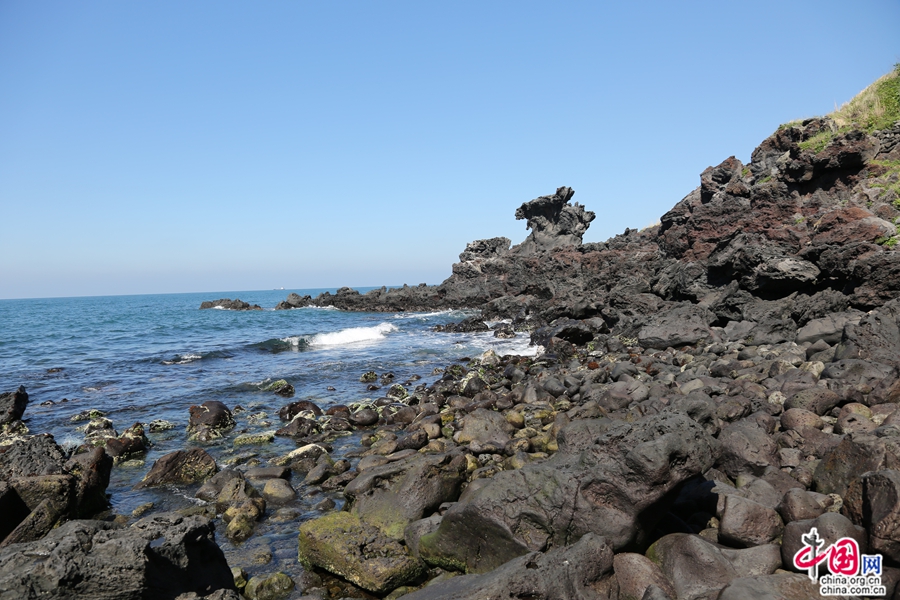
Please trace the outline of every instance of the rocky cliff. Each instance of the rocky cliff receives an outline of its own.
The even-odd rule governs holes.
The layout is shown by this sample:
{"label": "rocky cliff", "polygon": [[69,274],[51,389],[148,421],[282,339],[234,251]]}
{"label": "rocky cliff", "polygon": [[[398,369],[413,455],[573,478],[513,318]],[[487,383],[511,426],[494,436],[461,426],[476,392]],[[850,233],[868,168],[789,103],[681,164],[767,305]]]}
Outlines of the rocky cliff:
{"label": "rocky cliff", "polygon": [[351,310],[394,311],[468,307],[481,309],[485,318],[511,318],[518,329],[533,329],[562,317],[578,319],[600,317],[614,334],[633,337],[662,313],[687,310],[703,321],[707,338],[794,341],[797,330],[813,320],[838,313],[857,316],[897,297],[900,286],[896,220],[900,217],[900,124],[871,131],[838,125],[833,117],[809,119],[782,126],[754,150],[749,165],[731,157],[700,174],[700,185],[661,217],[660,224],[640,231],[631,229],[602,243],[582,244],[582,237],[595,214],[570,201],[575,191],[566,187],[521,205],[514,216],[526,220],[532,232],[524,242],[512,248],[507,237],[470,242],[453,268],[452,275],[440,285],[374,290],[364,295],[348,288],[314,298],[293,295],[280,305],[281,309],[311,304]]}

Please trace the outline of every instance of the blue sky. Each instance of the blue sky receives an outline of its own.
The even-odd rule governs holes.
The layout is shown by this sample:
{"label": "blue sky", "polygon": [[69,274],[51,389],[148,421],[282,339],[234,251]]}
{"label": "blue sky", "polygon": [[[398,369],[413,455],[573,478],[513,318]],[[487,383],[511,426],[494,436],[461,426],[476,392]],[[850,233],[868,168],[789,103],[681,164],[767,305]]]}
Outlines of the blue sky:
{"label": "blue sky", "polygon": [[830,112],[900,61],[900,2],[773,1],[739,2],[282,2],[39,2],[0,0],[0,298],[439,283],[470,240],[504,235],[519,243],[528,233],[513,212],[522,203],[567,184],[577,190],[574,199],[597,213],[585,241],[602,241],[626,229],[650,224],[699,184],[699,173],[731,155],[748,162],[751,151],[783,121]]}

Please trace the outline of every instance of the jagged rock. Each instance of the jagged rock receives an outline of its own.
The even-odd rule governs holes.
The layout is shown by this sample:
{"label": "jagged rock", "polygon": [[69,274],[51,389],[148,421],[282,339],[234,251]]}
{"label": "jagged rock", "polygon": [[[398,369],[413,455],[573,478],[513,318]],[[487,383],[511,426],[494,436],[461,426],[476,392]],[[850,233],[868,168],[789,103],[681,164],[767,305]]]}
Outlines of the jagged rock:
{"label": "jagged rock", "polygon": [[0,425],[5,425],[20,420],[23,415],[28,402],[28,395],[24,386],[20,386],[16,391],[0,393]]}
{"label": "jagged rock", "polygon": [[312,299],[310,295],[301,296],[295,293],[290,293],[284,301],[275,306],[275,310],[282,310],[305,307],[310,305]]}
{"label": "jagged rock", "polygon": [[180,594],[191,592],[206,595],[216,590],[234,590],[234,581],[224,555],[214,541],[214,527],[211,521],[198,516],[184,517],[171,512],[146,518],[127,528],[100,521],[71,521],[52,531],[39,541],[15,544],[0,549],[0,590],[5,597],[27,600],[40,598],[134,600],[145,598],[174,598]]}
{"label": "jagged rock", "polygon": [[259,305],[251,305],[238,299],[221,299],[213,301],[203,301],[201,304],[200,309],[211,309],[216,308],[228,310],[235,310],[239,311],[246,310],[262,310]]}
{"label": "jagged rock", "polygon": [[500,256],[510,249],[511,239],[504,237],[497,237],[495,238],[474,241],[467,244],[466,248],[459,256],[460,262],[466,262],[478,259],[490,259]]}
{"label": "jagged rock", "polygon": [[517,220],[527,219],[527,226],[532,232],[525,241],[513,248],[512,252],[522,255],[531,254],[564,246],[581,246],[583,235],[595,217],[594,213],[586,210],[579,204],[569,205],[569,201],[575,193],[570,187],[559,187],[554,194],[540,197],[522,204],[516,211],[515,215]]}
{"label": "jagged rock", "polygon": [[3,511],[4,519],[0,531],[10,534],[21,525],[15,538],[19,541],[29,541],[46,533],[59,519],[88,517],[108,508],[107,492],[113,460],[99,447],[68,458],[50,435],[39,435],[5,446],[0,453],[0,480],[3,484],[0,495],[9,512]]}

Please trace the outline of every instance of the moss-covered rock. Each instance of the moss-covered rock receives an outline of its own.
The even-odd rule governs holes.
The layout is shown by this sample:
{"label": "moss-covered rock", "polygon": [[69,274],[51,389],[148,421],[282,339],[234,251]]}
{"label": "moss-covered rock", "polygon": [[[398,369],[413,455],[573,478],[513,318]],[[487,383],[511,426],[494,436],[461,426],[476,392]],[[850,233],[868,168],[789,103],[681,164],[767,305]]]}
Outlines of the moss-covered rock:
{"label": "moss-covered rock", "polygon": [[278,572],[270,575],[255,576],[248,581],[243,594],[250,600],[280,600],[289,596],[294,589],[295,583],[289,576],[282,572]]}
{"label": "moss-covered rock", "polygon": [[377,594],[383,594],[415,579],[423,573],[424,565],[412,557],[404,546],[382,534],[377,528],[361,521],[358,517],[347,512],[335,512],[305,523],[300,528],[298,547],[298,557],[301,563],[308,568],[316,566],[343,577],[358,586]]}
{"label": "moss-covered rock", "polygon": [[247,445],[258,445],[270,443],[274,441],[274,432],[262,432],[264,433],[252,434],[243,434],[236,437],[233,442],[234,446]]}

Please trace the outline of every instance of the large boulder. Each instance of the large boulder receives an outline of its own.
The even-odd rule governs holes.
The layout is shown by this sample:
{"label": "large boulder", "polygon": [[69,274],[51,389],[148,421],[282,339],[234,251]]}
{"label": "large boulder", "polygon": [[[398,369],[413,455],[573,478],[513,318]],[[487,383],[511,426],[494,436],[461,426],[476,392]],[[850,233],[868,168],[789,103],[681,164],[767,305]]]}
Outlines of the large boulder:
{"label": "large boulder", "polygon": [[603,535],[616,550],[642,544],[666,511],[657,504],[681,482],[710,468],[715,460],[715,442],[698,423],[683,414],[667,413],[645,418],[632,424],[618,423],[586,449],[570,453],[562,449],[548,460],[497,474],[490,481],[463,497],[446,512],[439,528],[420,540],[420,555],[428,562],[447,568],[483,573],[525,553],[572,544],[588,532]]}
{"label": "large boulder", "polygon": [[572,546],[552,550],[544,554],[536,552],[514,559],[487,574],[458,576],[442,582],[429,585],[418,591],[402,597],[408,600],[460,600],[474,598],[481,600],[506,600],[512,598],[540,598],[544,600],[582,600],[607,597],[601,590],[608,590],[616,585],[610,578],[613,562],[613,551],[604,538],[588,533]]}
{"label": "large boulder", "polygon": [[695,344],[709,339],[712,335],[710,326],[715,320],[715,315],[707,309],[697,305],[689,304],[684,304],[652,317],[648,323],[638,333],[638,343],[645,348],[665,349],[669,347],[676,347]]}
{"label": "large boulder", "polygon": [[108,507],[106,495],[113,461],[100,447],[68,457],[50,435],[37,435],[0,448],[0,482],[4,483],[4,504],[9,507],[9,512],[4,511],[0,531],[18,541],[32,541],[47,533],[59,520],[92,516]]}
{"label": "large boulder", "polygon": [[362,521],[356,516],[347,512],[335,512],[309,521],[300,526],[298,545],[298,559],[306,568],[319,567],[344,578],[356,585],[377,594],[383,594],[413,580],[423,572],[423,564],[411,556],[403,545],[381,533],[377,528]]}
{"label": "large boulder", "polygon": [[723,547],[692,534],[676,533],[663,536],[647,550],[647,556],[658,565],[674,588],[679,600],[690,600],[715,598],[718,591],[737,578],[742,577],[771,574],[782,565],[778,544],[772,544],[737,550]]}
{"label": "large boulder", "polygon": [[14,544],[0,549],[0,597],[13,599],[104,600],[141,600],[147,598],[174,598],[184,593],[207,595],[217,590],[235,590],[233,577],[224,555],[214,541],[214,523],[200,516],[184,517],[171,512],[146,518],[127,528],[101,521],[71,521],[52,531],[39,541]]}
{"label": "large boulder", "polygon": [[368,523],[377,527],[385,534],[394,539],[402,539],[407,525],[436,511],[442,503],[456,501],[466,474],[466,461],[462,455],[415,455],[409,459],[397,461],[365,470],[345,487],[343,494],[352,501],[352,512]]}

